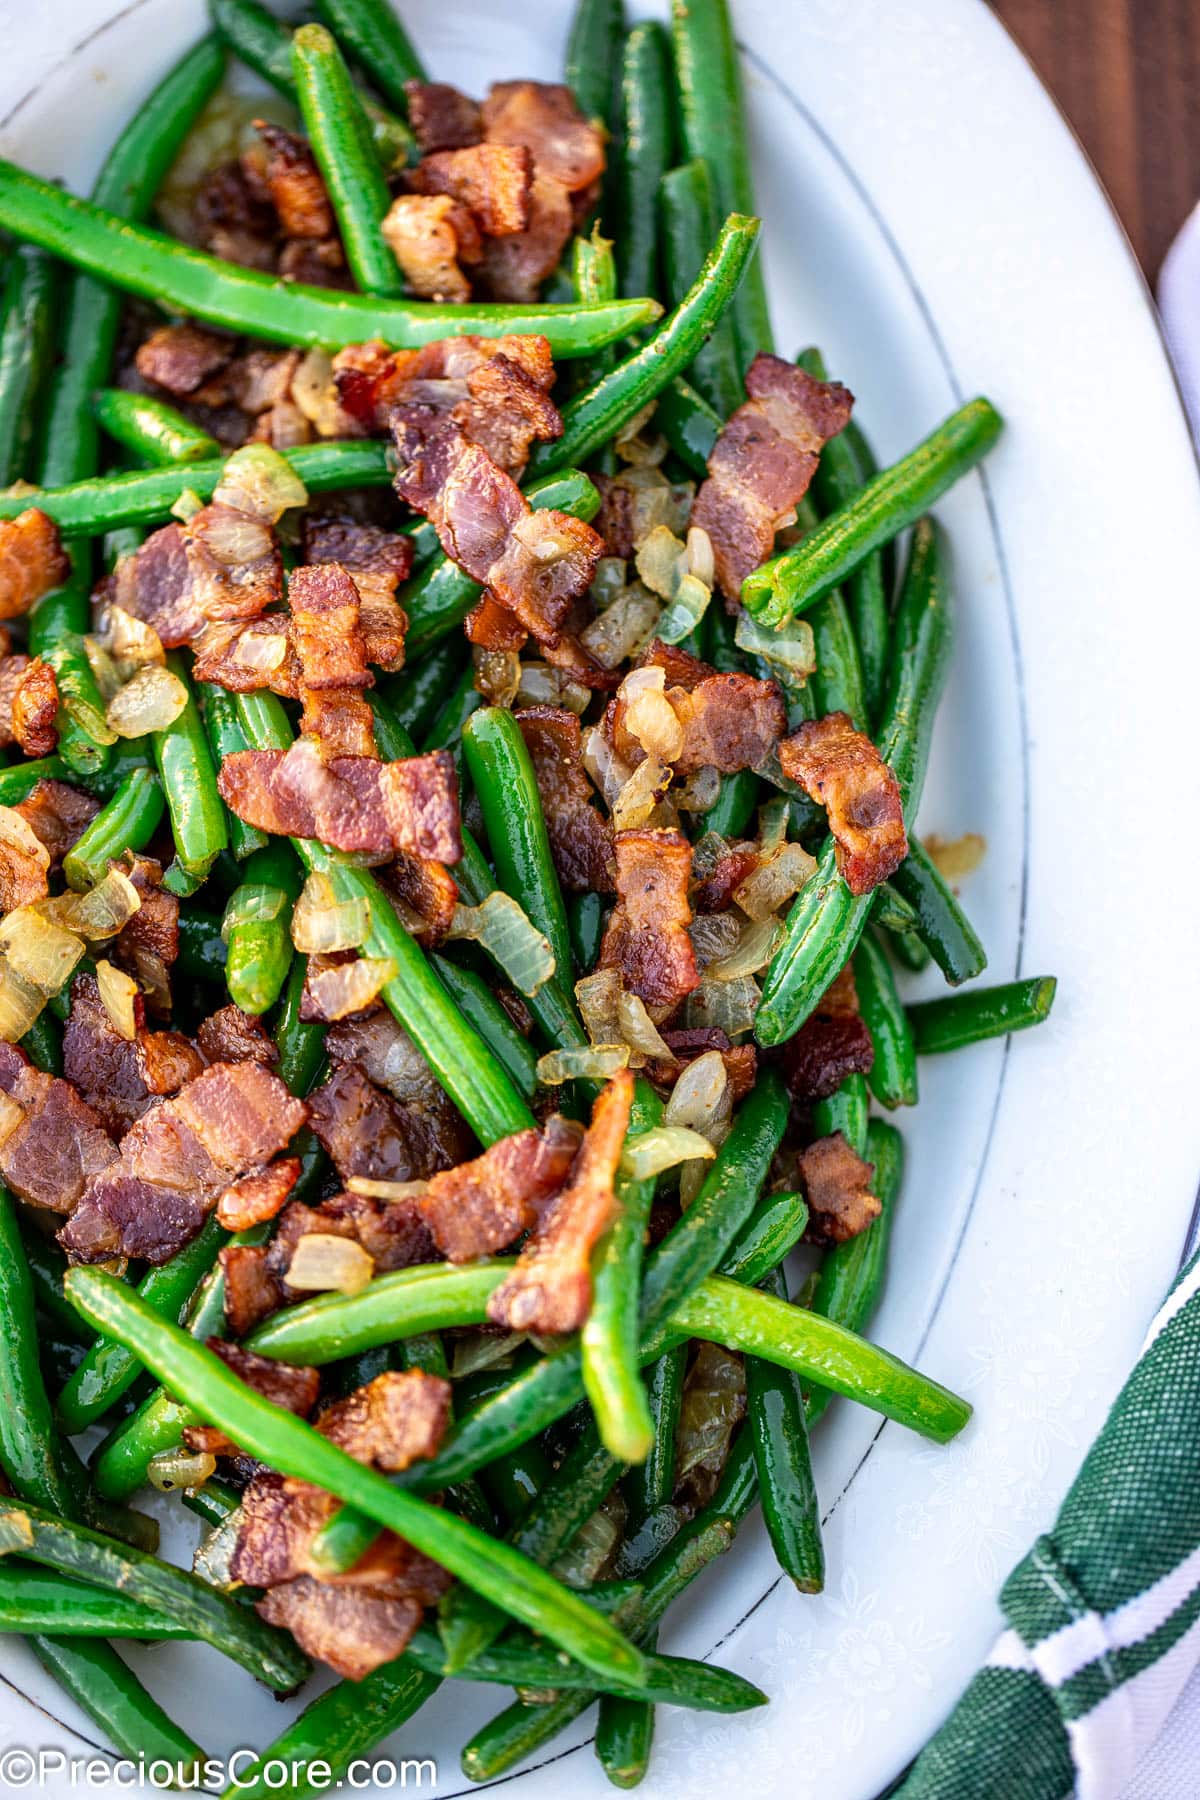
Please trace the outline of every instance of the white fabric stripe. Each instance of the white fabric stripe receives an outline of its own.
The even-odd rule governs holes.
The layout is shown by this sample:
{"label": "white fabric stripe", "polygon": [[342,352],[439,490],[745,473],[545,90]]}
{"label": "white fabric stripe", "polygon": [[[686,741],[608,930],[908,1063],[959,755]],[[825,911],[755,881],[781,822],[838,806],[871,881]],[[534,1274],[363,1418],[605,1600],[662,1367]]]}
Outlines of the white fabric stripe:
{"label": "white fabric stripe", "polygon": [[1003,1632],[997,1640],[986,1662],[985,1667],[1026,1672],[1033,1672],[1033,1664],[1028,1651],[1018,1634],[1010,1629]]}
{"label": "white fabric stripe", "polygon": [[1076,1800],[1114,1800],[1129,1783],[1141,1758],[1156,1739],[1200,1657],[1200,1623],[1199,1619],[1169,1651],[1135,1677],[1126,1681],[1087,1714],[1067,1724],[1071,1753],[1077,1772]]}
{"label": "white fabric stripe", "polygon": [[1188,1597],[1200,1581],[1200,1545],[1186,1559],[1140,1594],[1103,1616],[1091,1611],[1065,1626],[1032,1648],[1032,1661],[1048,1684],[1057,1687],[1108,1650],[1128,1648],[1159,1628]]}
{"label": "white fabric stripe", "polygon": [[1151,1323],[1142,1346],[1141,1355],[1144,1356],[1160,1334],[1179,1312],[1200,1289],[1200,1258],[1189,1275],[1167,1299]]}

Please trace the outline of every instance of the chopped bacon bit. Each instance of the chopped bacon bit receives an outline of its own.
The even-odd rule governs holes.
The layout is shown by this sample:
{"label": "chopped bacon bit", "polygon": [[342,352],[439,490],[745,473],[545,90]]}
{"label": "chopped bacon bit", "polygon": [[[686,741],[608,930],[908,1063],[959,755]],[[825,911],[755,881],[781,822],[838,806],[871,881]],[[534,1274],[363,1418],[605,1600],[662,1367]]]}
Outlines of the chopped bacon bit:
{"label": "chopped bacon bit", "polygon": [[703,880],[697,884],[692,896],[695,912],[705,914],[725,912],[732,905],[734,892],[756,869],[760,860],[760,852],[757,843],[738,842],[727,845]]}
{"label": "chopped bacon bit", "polygon": [[304,688],[359,688],[371,685],[359,620],[360,600],[357,587],[347,570],[337,563],[323,563],[294,569],[289,581],[288,595],[292,616],[292,640],[301,664],[301,681]]}
{"label": "chopped bacon bit", "polygon": [[67,783],[52,779],[38,780],[28,796],[13,809],[21,815],[47,850],[53,867],[59,865],[100,809],[99,801]]}
{"label": "chopped bacon bit", "polygon": [[136,370],[143,379],[176,397],[186,397],[194,394],[230,363],[234,348],[230,339],[219,336],[191,323],[178,323],[160,327],[138,347],[135,357]]}
{"label": "chopped bacon bit", "polygon": [[340,288],[348,286],[343,250],[338,237],[321,239],[293,239],[284,243],[278,255],[278,272],[281,278],[310,285]]}
{"label": "chopped bacon bit", "polygon": [[414,558],[414,546],[410,536],[357,520],[348,515],[307,513],[303,525],[303,549],[306,563],[338,563],[355,575],[362,572],[393,576],[396,585],[409,578]]}
{"label": "chopped bacon bit", "polygon": [[601,946],[598,968],[619,968],[625,988],[642,999],[655,1023],[661,1023],[701,981],[687,927],[693,918],[687,895],[691,863],[691,845],[677,830],[636,829],[617,833],[615,839],[617,905],[607,926]]}
{"label": "chopped bacon bit", "polygon": [[783,1049],[783,1062],[786,1084],[794,1097],[805,1102],[829,1098],[849,1073],[868,1073],[874,1060],[874,1049],[868,1029],[859,1014],[852,970],[848,964],[821,998],[813,1012]]}
{"label": "chopped bacon bit", "polygon": [[45,513],[35,508],[28,508],[14,519],[0,521],[0,619],[7,619],[26,614],[37,600],[67,579],[70,567],[57,526]]}
{"label": "chopped bacon bit", "polygon": [[302,1171],[299,1158],[282,1158],[260,1173],[248,1175],[224,1190],[217,1203],[216,1216],[221,1225],[233,1232],[241,1231],[274,1218],[282,1209]]}
{"label": "chopped bacon bit", "polygon": [[54,669],[39,656],[34,658],[23,672],[14,692],[12,707],[12,727],[14,738],[28,757],[49,756],[57,748],[58,734],[55,723],[58,707],[58,691]]}
{"label": "chopped bacon bit", "polygon": [[419,298],[459,304],[471,299],[471,284],[459,264],[460,255],[466,261],[466,249],[455,223],[461,221],[463,209],[448,195],[411,193],[399,195],[391,204],[380,228],[410,290]]}
{"label": "chopped bacon bit", "polygon": [[438,1248],[452,1262],[462,1262],[501,1251],[535,1223],[548,1202],[563,1189],[580,1143],[580,1133],[572,1123],[553,1115],[542,1130],[527,1129],[494,1143],[481,1156],[433,1177],[421,1200],[422,1212]]}
{"label": "chopped bacon bit", "polygon": [[399,1100],[376,1085],[355,1065],[341,1065],[310,1097],[312,1128],[331,1157],[343,1182],[355,1177],[400,1182],[423,1179],[451,1165],[464,1153],[466,1141],[459,1117],[448,1108],[441,1110]]}
{"label": "chopped bacon bit", "polygon": [[573,233],[576,217],[569,192],[558,182],[535,167],[529,190],[528,225],[519,233],[484,240],[484,253],[480,277],[481,284],[495,300],[520,303],[535,300],[543,282],[554,272]]}
{"label": "chopped bacon bit", "polygon": [[380,873],[381,884],[407,911],[404,915],[407,928],[424,948],[435,948],[443,942],[451,929],[455,911],[460,899],[458,887],[449,871],[440,862],[401,854]]}
{"label": "chopped bacon bit", "polygon": [[273,834],[316,838],[335,848],[381,855],[402,851],[453,865],[462,854],[457,779],[453,756],[443,751],[384,764],[362,756],[334,756],[326,763],[315,744],[302,738],[286,751],[244,751],[225,756],[217,781],[224,801],[246,822]]}
{"label": "chopped bacon bit", "polygon": [[428,153],[446,149],[464,148],[479,143],[482,127],[479,105],[455,88],[447,83],[427,83],[411,80],[405,83],[409,122],[423,152]]}
{"label": "chopped bacon bit", "polygon": [[439,1447],[449,1425],[452,1393],[449,1381],[414,1368],[405,1372],[387,1371],[324,1410],[317,1422],[320,1432],[356,1460],[388,1473],[400,1473],[417,1461],[431,1458]]}
{"label": "chopped bacon bit", "polygon": [[80,1261],[101,1261],[115,1254],[135,1255],[159,1265],[193,1237],[222,1192],[239,1176],[263,1165],[284,1148],[307,1118],[307,1107],[291,1095],[279,1079],[255,1063],[213,1065],[134,1124],[121,1141],[119,1159],[90,1183],[59,1239]]}
{"label": "chopped bacon bit", "polygon": [[233,1004],[228,1004],[203,1020],[195,1033],[200,1051],[208,1063],[228,1063],[255,1062],[266,1065],[278,1061],[278,1049],[258,1018],[249,1015]]}
{"label": "chopped bacon bit", "polygon": [[209,621],[253,619],[283,598],[282,563],[272,530],[261,521],[220,502],[201,508],[185,525],[172,524],[154,532],[136,552],[116,565],[113,597],[116,604],[152,625],[167,649],[190,642]]}
{"label": "chopped bacon bit", "polygon": [[45,898],[48,893],[49,853],[26,820],[21,817],[6,819],[0,835],[0,912],[5,913]]}
{"label": "chopped bacon bit", "polygon": [[665,1031],[661,1033],[675,1060],[671,1062],[660,1059],[650,1062],[646,1069],[647,1078],[666,1092],[672,1088],[683,1066],[715,1048],[721,1053],[729,1086],[729,1099],[735,1104],[747,1095],[754,1086],[757,1068],[757,1052],[751,1044],[732,1046],[726,1033],[717,1027],[700,1027]]}
{"label": "chopped bacon bit", "polygon": [[[314,1367],[293,1365],[261,1356],[238,1345],[210,1336],[206,1346],[237,1376],[263,1398],[303,1419],[312,1412],[320,1393],[320,1372]],[[240,1454],[239,1447],[215,1427],[200,1425],[184,1427],[183,1438],[188,1449],[217,1455]]]}
{"label": "chopped bacon bit", "polygon": [[402,1654],[421,1622],[425,1603],[413,1595],[393,1597],[387,1593],[335,1585],[303,1575],[271,1587],[255,1604],[255,1610],[267,1623],[289,1630],[302,1650],[347,1680],[359,1681]]}
{"label": "chopped bacon bit", "polygon": [[274,211],[256,178],[252,183],[240,161],[231,161],[219,165],[207,174],[192,203],[191,232],[199,246],[224,259],[250,268],[269,269],[274,264],[276,225]]}
{"label": "chopped bacon bit", "polygon": [[271,123],[256,119],[255,126],[266,152],[264,179],[285,237],[296,239],[324,239],[330,237],[335,229],[333,213],[323,181],[307,141]]}
{"label": "chopped bacon bit", "polygon": [[582,763],[580,721],[576,715],[566,710],[542,705],[514,714],[532,760],[556,869],[564,886],[573,892],[614,891],[614,853],[611,827],[593,802],[594,794]]}
{"label": "chopped bacon bit", "polygon": [[[15,743],[12,714],[15,695],[31,659],[23,653],[8,654],[7,649],[0,659],[0,746],[6,747]],[[5,631],[5,642],[9,641]]]}
{"label": "chopped bacon bit", "polygon": [[464,629],[469,642],[485,650],[520,652],[528,638],[528,631],[513,614],[486,591],[476,606],[467,616]]}
{"label": "chopped bacon bit", "polygon": [[169,968],[177,959],[179,951],[179,899],[161,888],[162,867],[156,860],[146,857],[129,857],[127,871],[141,898],[141,906],[117,936],[112,951],[113,959],[122,967],[135,974],[145,989],[147,1009],[165,1016],[170,1012]]}
{"label": "chopped bacon bit", "polygon": [[718,583],[729,601],[737,602],[744,578],[771,554],[777,528],[806,493],[825,443],[843,429],[850,417],[854,397],[841,384],[820,382],[786,359],[759,352],[745,376],[748,399],[727,420],[708,459],[708,479],[700,486],[690,523],[707,531],[712,544]]}
{"label": "chopped bacon bit", "polygon": [[525,230],[529,222],[529,201],[533,162],[527,146],[490,143],[455,149],[447,149],[426,156],[408,178],[413,192],[420,195],[445,195],[470,210],[483,233],[490,237],[500,237]]}
{"label": "chopped bacon bit", "polygon": [[269,411],[289,398],[293,379],[302,360],[300,351],[280,351],[260,346],[235,359],[229,366],[228,377],[232,396],[237,405],[250,414],[257,415]]}
{"label": "chopped bacon bit", "polygon": [[581,113],[572,90],[564,85],[518,80],[493,84],[480,110],[484,136],[488,144],[524,145],[531,151],[537,167],[572,193],[586,189],[606,170],[602,132]]}
{"label": "chopped bacon bit", "polygon": [[71,1082],[36,1070],[19,1048],[0,1042],[0,1087],[26,1114],[0,1147],[0,1176],[21,1200],[58,1212],[70,1212],[91,1180],[115,1159],[116,1148],[93,1110],[82,1099]]}
{"label": "chopped bacon bit", "polygon": [[180,1032],[152,1033],[144,1028],[141,997],[135,1003],[137,1035],[132,1042],[121,1036],[102,1001],[95,977],[89,974],[76,975],[71,990],[71,1004],[63,1040],[64,1073],[109,1132],[118,1140],[162,1095],[174,1093],[203,1071],[203,1060],[191,1042]]}
{"label": "chopped bacon bit", "polygon": [[881,1202],[870,1190],[875,1168],[859,1157],[840,1131],[812,1143],[799,1157],[799,1167],[810,1216],[805,1241],[829,1244],[843,1243],[865,1230],[881,1213]]}
{"label": "chopped bacon bit", "polygon": [[370,1080],[403,1101],[438,1107],[448,1104],[443,1090],[420,1052],[389,1011],[381,1005],[371,1012],[345,1018],[330,1027],[325,1037],[326,1050],[335,1064],[356,1063]]}
{"label": "chopped bacon bit", "polygon": [[899,784],[870,738],[856,729],[845,712],[806,722],[778,747],[783,775],[800,783],[815,802],[825,806],[835,843],[838,869],[853,895],[863,895],[890,877],[905,859],[908,849]]}
{"label": "chopped bacon bit", "polygon": [[[786,729],[786,712],[780,690],[774,682],[739,673],[707,673],[690,687],[668,684],[665,695],[682,728],[682,747],[671,764],[677,774],[687,774],[709,765],[726,774],[757,765],[775,748]],[[636,767],[646,756],[642,745],[625,727],[626,704],[618,695],[609,704],[604,724],[619,758]]]}
{"label": "chopped bacon bit", "polygon": [[633,1074],[624,1069],[600,1092],[568,1185],[547,1210],[520,1254],[511,1275],[493,1292],[487,1307],[489,1319],[512,1330],[552,1334],[578,1329],[586,1320],[591,1304],[590,1256],[597,1241],[607,1228],[618,1205],[614,1184],[627,1131],[634,1088]]}
{"label": "chopped bacon bit", "polygon": [[245,1336],[258,1324],[285,1302],[278,1281],[267,1266],[267,1247],[233,1244],[222,1248],[219,1258],[225,1282],[225,1315],[231,1332],[238,1337]]}
{"label": "chopped bacon bit", "polygon": [[715,668],[677,645],[669,645],[656,637],[647,644],[637,660],[637,667],[660,667],[664,670],[665,684],[668,689],[681,688],[689,692],[717,673]]}
{"label": "chopped bacon bit", "polygon": [[301,719],[301,732],[319,743],[322,755],[328,758],[349,758],[377,760],[378,751],[374,733],[374,719],[370,706],[358,690],[349,687],[325,690],[303,690],[304,708]]}

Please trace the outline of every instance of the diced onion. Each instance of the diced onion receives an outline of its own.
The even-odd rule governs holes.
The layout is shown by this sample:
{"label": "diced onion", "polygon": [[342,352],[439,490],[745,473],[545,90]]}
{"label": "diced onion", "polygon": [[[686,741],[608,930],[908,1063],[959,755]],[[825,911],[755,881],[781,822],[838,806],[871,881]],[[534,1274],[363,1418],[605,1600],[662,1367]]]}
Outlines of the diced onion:
{"label": "diced onion", "polygon": [[353,895],[340,900],[329,876],[315,871],[308,876],[292,914],[291,933],[294,946],[304,954],[325,954],[357,948],[367,939],[370,922],[368,901],[362,895]]}
{"label": "diced onion", "polygon": [[511,707],[521,683],[521,664],[519,656],[513,651],[489,650],[476,647],[474,653],[475,687],[491,705],[506,708]]}
{"label": "diced onion", "polygon": [[793,694],[803,687],[807,678],[816,668],[815,642],[811,625],[804,618],[794,619],[778,630],[762,627],[744,609],[739,611],[735,629],[735,644],[745,652],[762,658],[786,692]]}
{"label": "diced onion", "polygon": [[25,1118],[25,1110],[6,1092],[0,1089],[0,1145],[4,1144]]}
{"label": "diced onion", "polygon": [[232,661],[238,665],[258,673],[269,674],[280,668],[284,662],[288,651],[289,641],[286,632],[263,632],[245,631],[240,634],[232,650]]}
{"label": "diced onion", "polygon": [[619,1033],[622,1040],[627,1043],[638,1060],[653,1059],[673,1060],[672,1052],[651,1020],[644,1003],[638,995],[628,992],[622,987],[618,993],[617,1008]]}
{"label": "diced onion", "polygon": [[721,779],[719,771],[712,765],[703,765],[672,791],[672,801],[679,810],[694,813],[705,813],[715,805],[720,793]]}
{"label": "diced onion", "polygon": [[694,1160],[711,1160],[715,1154],[714,1146],[708,1139],[693,1129],[676,1126],[660,1126],[626,1140],[620,1166],[636,1180],[650,1179],[670,1168]]}
{"label": "diced onion", "polygon": [[235,889],[227,905],[222,919],[221,934],[223,941],[227,942],[233,929],[244,925],[271,923],[283,913],[290,900],[285,891],[268,883],[244,883]]}
{"label": "diced onion", "polygon": [[612,1490],[600,1508],[593,1512],[571,1538],[567,1548],[552,1564],[553,1572],[566,1586],[582,1591],[590,1589],[604,1572],[624,1534],[626,1509],[620,1488]]}
{"label": "diced onion", "polygon": [[548,940],[534,926],[522,908],[511,896],[498,890],[491,893],[479,907],[456,906],[448,938],[465,938],[479,943],[505,973],[516,988],[527,997],[535,994],[555,972],[555,958]]}
{"label": "diced onion", "polygon": [[729,1112],[728,1077],[723,1057],[719,1050],[711,1050],[686,1065],[676,1081],[663,1112],[663,1124],[697,1132],[712,1141],[710,1132]]}
{"label": "diced onion", "polygon": [[240,1505],[204,1537],[195,1552],[192,1561],[193,1571],[211,1586],[224,1589],[237,1586],[233,1576],[233,1561],[241,1536],[242,1509]]}
{"label": "diced onion", "polygon": [[9,913],[0,924],[0,945],[9,971],[46,997],[59,993],[84,954],[84,946],[79,937],[44,916],[32,906],[24,906]]}
{"label": "diced onion", "polygon": [[605,968],[582,978],[575,984],[575,995],[582,1019],[592,1045],[612,1045],[621,1035],[618,1022],[618,1006],[622,985],[619,972],[614,968]]}
{"label": "diced onion", "polygon": [[650,666],[631,671],[622,682],[617,697],[625,706],[623,721],[624,729],[639,742],[647,754],[669,764],[676,760],[682,751],[684,738],[683,727],[665,692],[665,672],[661,667]]}
{"label": "diced onion", "polygon": [[725,1460],[732,1432],[745,1414],[745,1371],[741,1358],[718,1345],[702,1341],[688,1374],[678,1424],[676,1472],[677,1484],[693,1471],[709,1475],[699,1495],[703,1500]]}
{"label": "diced onion", "polygon": [[304,1291],[336,1291],[346,1294],[358,1293],[372,1280],[375,1262],[358,1241],[328,1233],[316,1232],[302,1235],[297,1241],[285,1278],[287,1286]]}
{"label": "diced onion", "polygon": [[230,506],[225,510],[209,516],[204,522],[202,538],[205,547],[216,560],[232,568],[255,563],[269,555],[274,542],[270,525],[249,512]]}
{"label": "diced onion", "polygon": [[305,506],[308,497],[305,485],[280,453],[265,443],[250,443],[236,450],[227,460],[220,480],[213,496],[214,502],[230,506],[274,524],[286,510]]}
{"label": "diced onion", "polygon": [[743,929],[738,944],[729,954],[709,964],[705,971],[705,978],[712,981],[725,981],[756,974],[769,963],[782,928],[775,918],[769,917],[761,921],[748,923]]}
{"label": "diced onion", "polygon": [[758,842],[760,853],[764,857],[780,848],[786,840],[790,811],[789,801],[782,796],[777,796],[761,807],[759,814]]}
{"label": "diced onion", "polygon": [[415,1180],[404,1182],[379,1180],[358,1176],[351,1176],[345,1182],[346,1190],[366,1197],[394,1201],[405,1200],[419,1197],[428,1189],[428,1180]]}
{"label": "diced onion", "polygon": [[0,959],[0,1040],[10,1043],[18,1043],[38,1018],[46,1002],[47,996],[42,990],[20,976],[4,959]]}
{"label": "diced onion", "polygon": [[203,509],[204,503],[196,492],[190,488],[184,488],[169,510],[171,515],[185,523]]}
{"label": "diced onion", "polygon": [[713,962],[732,954],[740,938],[741,926],[735,915],[725,912],[696,915],[688,929],[697,963],[702,972]]}
{"label": "diced onion", "polygon": [[542,662],[519,662],[519,680],[514,702],[523,708],[538,705],[558,706],[582,716],[591,699],[590,690],[570,678],[568,673]]}
{"label": "diced onion", "polygon": [[580,635],[580,641],[595,661],[608,670],[614,669],[636,653],[655,633],[660,613],[659,603],[639,583],[624,589],[601,614],[587,625]]}
{"label": "diced onion", "polygon": [[127,973],[103,958],[96,962],[96,976],[100,999],[111,1022],[120,1036],[131,1043],[137,1036],[136,1002],[139,992],[136,981]]}
{"label": "diced onion", "polygon": [[748,975],[729,980],[713,982],[706,977],[699,988],[689,995],[686,1004],[687,1025],[691,1028],[715,1028],[723,1030],[732,1039],[752,1028],[761,996],[754,979]]}
{"label": "diced onion", "polygon": [[630,1052],[627,1044],[610,1044],[552,1050],[540,1058],[536,1066],[536,1078],[542,1085],[558,1085],[573,1079],[607,1080],[629,1064]]}
{"label": "diced onion", "polygon": [[333,378],[332,361],[328,353],[314,348],[304,356],[293,375],[290,389],[292,399],[303,415],[311,422],[321,437],[335,437],[341,434],[343,427],[343,415]]}
{"label": "diced onion", "polygon": [[786,905],[814,873],[817,861],[798,843],[785,843],[775,854],[759,864],[734,891],[733,898],[751,920],[760,921],[771,919]]}
{"label": "diced onion", "polygon": [[638,547],[636,555],[637,572],[645,586],[669,604],[658,621],[657,634],[665,643],[679,643],[696,627],[710,604],[714,577],[711,541],[706,532],[698,528],[689,529],[685,544],[665,524],[654,527]]}
{"label": "diced onion", "polygon": [[627,565],[623,558],[608,556],[598,559],[589,594],[598,611],[604,611],[625,587],[627,582]]}
{"label": "diced onion", "polygon": [[671,770],[653,754],[648,754],[625,782],[612,805],[612,827],[617,831],[636,829],[651,823],[653,815],[665,798],[671,782]]}
{"label": "diced onion", "polygon": [[95,641],[110,655],[121,677],[126,679],[141,666],[165,663],[165,649],[153,625],[111,602],[101,607],[97,619]]}
{"label": "diced onion", "polygon": [[600,724],[583,734],[581,745],[581,759],[587,774],[611,808],[633,772],[617,754]]}
{"label": "diced onion", "polygon": [[71,929],[90,941],[96,941],[115,936],[141,907],[141,896],[128,875],[115,865],[111,865],[103,878],[91,891],[73,897],[68,923]]}
{"label": "diced onion", "polygon": [[650,591],[665,600],[673,599],[678,582],[681,561],[685,554],[685,546],[668,527],[662,524],[654,526],[637,547],[635,559],[638,576]]}
{"label": "diced onion", "polygon": [[[118,693],[125,679],[115,659],[96,635],[88,634],[82,638],[84,650],[101,696],[106,704]],[[116,733],[110,733],[111,741],[115,741]]]}
{"label": "diced onion", "polygon": [[147,1466],[147,1476],[151,1485],[160,1492],[169,1493],[182,1489],[195,1491],[215,1474],[217,1466],[216,1457],[209,1452],[190,1453],[182,1449],[173,1449],[154,1455]]}
{"label": "diced onion", "polygon": [[125,738],[137,738],[166,728],[184,711],[188,700],[187,689],[177,676],[163,665],[146,664],[108,702],[105,716],[110,729]]}
{"label": "diced onion", "polygon": [[379,959],[360,957],[355,961],[308,973],[308,985],[319,1015],[326,1020],[332,1022],[364,1009],[375,1001],[384,988],[396,975],[396,964],[391,958]]}

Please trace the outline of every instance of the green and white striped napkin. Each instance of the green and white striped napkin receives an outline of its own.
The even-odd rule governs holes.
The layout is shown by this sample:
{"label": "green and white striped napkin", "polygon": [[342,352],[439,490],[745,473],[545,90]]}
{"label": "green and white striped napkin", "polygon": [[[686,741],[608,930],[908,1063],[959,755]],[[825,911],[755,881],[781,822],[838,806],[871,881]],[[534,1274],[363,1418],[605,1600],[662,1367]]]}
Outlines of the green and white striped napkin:
{"label": "green and white striped napkin", "polygon": [[1200,1661],[1200,1252],[1182,1270],[1148,1332],[1140,1356],[1062,1506],[1053,1530],[1040,1538],[1004,1584],[999,1600],[1008,1625],[948,1719],[892,1793],[901,1800],[1118,1800]]}

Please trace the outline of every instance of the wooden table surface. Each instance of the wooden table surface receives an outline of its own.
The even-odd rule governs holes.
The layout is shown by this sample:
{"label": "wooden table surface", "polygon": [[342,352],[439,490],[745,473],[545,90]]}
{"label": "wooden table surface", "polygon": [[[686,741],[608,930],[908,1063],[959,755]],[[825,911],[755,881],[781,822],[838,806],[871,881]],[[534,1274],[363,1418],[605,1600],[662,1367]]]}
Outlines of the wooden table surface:
{"label": "wooden table surface", "polygon": [[1200,0],[990,0],[1072,124],[1098,170],[1151,283],[1178,228],[1200,198]]}

